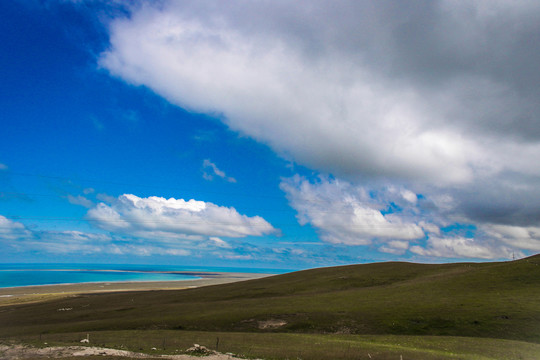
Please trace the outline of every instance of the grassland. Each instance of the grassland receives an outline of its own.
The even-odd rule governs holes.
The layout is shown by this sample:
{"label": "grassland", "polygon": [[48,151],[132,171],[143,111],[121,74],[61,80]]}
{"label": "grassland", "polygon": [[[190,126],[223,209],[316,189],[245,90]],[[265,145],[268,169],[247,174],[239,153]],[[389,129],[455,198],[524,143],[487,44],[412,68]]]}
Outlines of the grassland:
{"label": "grassland", "polygon": [[[249,281],[176,291],[157,291],[87,294],[37,303],[5,306],[0,309],[0,339],[39,343],[47,339],[51,343],[73,344],[85,334],[90,332],[94,343],[147,350],[152,346],[167,352],[175,347],[185,348],[195,342],[214,348],[218,337],[222,351],[268,358],[337,359],[371,358],[450,359],[540,359],[540,256],[511,262],[491,263],[465,263],[434,265],[391,262],[309,270]],[[71,311],[57,311],[68,307]]]}
{"label": "grassland", "polygon": [[[243,357],[254,357],[268,359],[311,359],[315,360],[334,359],[350,360],[354,359],[393,360],[403,359],[430,360],[459,359],[463,360],[526,359],[537,359],[540,352],[540,345],[524,342],[495,339],[438,336],[374,335],[301,334],[297,333],[247,333],[225,332],[206,332],[163,330],[125,330],[123,331],[100,331],[90,333],[91,345],[96,346],[147,353],[155,355],[170,354],[177,354],[197,343],[224,353],[230,352]],[[43,346],[44,341],[49,346],[59,346],[80,345],[79,340],[86,337],[86,333],[55,333],[38,336],[32,335],[20,337],[16,340],[36,346]]]}

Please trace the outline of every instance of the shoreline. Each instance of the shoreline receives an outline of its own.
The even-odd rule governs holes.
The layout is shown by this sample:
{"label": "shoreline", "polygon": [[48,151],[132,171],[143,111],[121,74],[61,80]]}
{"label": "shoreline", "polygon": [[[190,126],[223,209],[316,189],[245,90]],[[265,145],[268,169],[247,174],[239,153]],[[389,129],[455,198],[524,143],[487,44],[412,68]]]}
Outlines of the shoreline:
{"label": "shoreline", "polygon": [[[74,283],[43,285],[33,285],[13,287],[0,288],[0,306],[11,305],[22,303],[35,302],[47,300],[53,298],[72,296],[80,294],[92,294],[110,292],[139,291],[178,290],[236,282],[272,276],[275,274],[243,273],[209,272],[196,272],[199,279],[192,279],[161,281],[123,281]],[[194,272],[189,274],[195,276]]]}
{"label": "shoreline", "polygon": [[[15,271],[20,272],[29,271],[50,272],[93,272],[116,273],[137,273],[160,274],[168,274],[183,275],[196,276],[213,277],[217,276],[219,277],[225,274],[253,274],[251,273],[228,272],[206,271],[176,270],[138,270],[106,269],[77,268],[53,269],[32,269],[0,269],[0,272],[6,272]],[[259,274],[276,275],[271,273],[252,273],[255,274]]]}

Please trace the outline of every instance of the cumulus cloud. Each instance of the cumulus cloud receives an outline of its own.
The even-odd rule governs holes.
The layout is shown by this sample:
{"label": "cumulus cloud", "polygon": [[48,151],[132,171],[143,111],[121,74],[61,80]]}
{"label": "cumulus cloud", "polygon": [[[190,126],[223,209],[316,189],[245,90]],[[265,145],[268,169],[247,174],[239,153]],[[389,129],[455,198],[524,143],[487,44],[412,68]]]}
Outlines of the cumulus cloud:
{"label": "cumulus cloud", "polygon": [[[128,17],[116,17],[109,22],[110,47],[100,55],[99,65],[131,84],[147,86],[174,104],[193,111],[217,115],[232,129],[268,145],[283,157],[340,180],[310,184],[301,179],[281,183],[302,224],[311,223],[327,243],[364,244],[381,241],[380,251],[392,253],[411,251],[428,256],[452,256],[467,252],[481,258],[504,253],[503,244],[537,252],[540,191],[540,120],[540,74],[537,70],[540,54],[534,45],[540,43],[540,3],[532,1],[476,1],[460,2],[445,0],[411,3],[397,1],[371,2],[345,1],[337,3],[319,0],[304,3],[274,0],[252,2],[163,1],[158,4],[143,1]],[[418,210],[424,215],[385,213],[380,206],[389,202],[370,199],[368,182],[384,181],[375,190],[385,187],[384,194],[396,201],[405,201],[401,208]],[[476,224],[481,235],[492,240],[489,246],[481,238],[444,235],[439,228],[453,222]],[[214,164],[207,160],[205,178],[227,176]],[[428,234],[429,241],[426,248],[408,244]],[[119,215],[130,232],[151,231],[131,224]],[[114,218],[113,207],[103,207],[100,212]],[[310,195],[322,199],[323,206],[310,200]],[[199,237],[199,232],[190,230],[186,233]]]}
{"label": "cumulus cloud", "polygon": [[409,202],[414,204],[416,203],[418,199],[416,194],[413,192],[409,190],[405,189],[404,188],[401,192],[402,197]]}
{"label": "cumulus cloud", "polygon": [[531,250],[536,252],[540,252],[540,227],[526,227],[491,224],[483,227],[484,231],[495,238],[506,244],[522,249]]}
{"label": "cumulus cloud", "polygon": [[[494,170],[507,164],[488,164],[485,159],[493,150],[486,141],[470,137],[464,128],[451,125],[448,121],[476,124],[485,132],[493,128],[493,122],[500,124],[499,134],[507,130],[529,137],[522,127],[534,125],[534,119],[521,113],[523,98],[519,97],[516,80],[502,77],[516,63],[494,63],[493,55],[503,56],[503,50],[492,44],[516,47],[510,39],[538,35],[536,9],[502,6],[487,12],[479,3],[472,2],[467,6],[442,1],[426,4],[421,13],[415,6],[395,4],[390,5],[349,2],[336,6],[330,2],[318,1],[307,7],[302,4],[264,1],[255,3],[167,2],[159,7],[144,6],[129,19],[118,19],[111,24],[111,48],[101,56],[101,65],[130,82],[147,85],[173,102],[190,109],[206,112],[216,111],[224,113],[231,127],[270,144],[277,150],[291,154],[300,162],[333,172],[349,174],[358,172],[434,178],[440,181],[467,181],[479,165]],[[522,20],[521,27],[502,39],[500,17],[506,18],[510,9],[514,10],[512,21]],[[521,127],[507,126],[509,116],[524,123]],[[496,112],[509,106],[518,113]],[[526,67],[532,71],[535,61],[529,59]],[[475,47],[481,42],[489,47],[479,50]],[[446,31],[455,25],[461,25],[457,31]],[[478,72],[480,64],[485,64],[485,72]],[[325,17],[325,22],[317,21],[317,15]],[[461,30],[468,22],[470,32]]]}
{"label": "cumulus cloud", "polygon": [[[208,236],[208,234],[218,234],[234,238],[240,238],[250,235],[257,235],[276,232],[274,228],[260,217],[248,217],[237,213],[234,209],[219,207],[210,203],[157,198],[137,198],[132,196],[115,199],[116,203],[105,214],[99,204],[90,209],[88,217],[90,222],[106,229],[109,233],[71,230],[55,230],[39,229],[34,226],[28,226],[0,215],[0,244],[6,252],[36,251],[42,253],[79,255],[112,254],[126,256],[190,256],[199,257],[214,256],[220,258],[252,259],[256,257],[265,261],[265,250],[231,240],[226,241],[217,236]],[[141,225],[135,222],[145,217],[147,222]],[[115,212],[119,215],[114,218],[106,216]],[[137,203],[129,204],[129,200]]]}
{"label": "cumulus cloud", "polygon": [[540,227],[525,227],[490,224],[477,227],[471,223],[461,222],[467,219],[456,213],[450,197],[436,196],[434,200],[416,194],[407,188],[394,186],[359,186],[343,180],[320,177],[313,182],[297,175],[282,180],[281,189],[285,192],[291,206],[298,211],[297,217],[300,224],[309,224],[316,230],[323,241],[334,244],[376,247],[379,252],[397,255],[414,254],[426,257],[492,259],[519,257],[525,256],[523,251],[540,251]]}
{"label": "cumulus cloud", "polygon": [[[392,81],[390,76],[382,74],[373,75],[373,68],[359,57],[371,55],[359,48],[356,55],[333,48],[346,36],[354,36],[347,27],[353,24],[311,21],[302,6],[281,4],[273,7],[268,2],[261,5],[233,3],[222,6],[217,3],[207,8],[199,3],[180,4],[167,1],[160,9],[144,6],[129,19],[115,20],[111,25],[111,48],[102,55],[100,64],[114,74],[134,83],[148,86],[174,103],[195,111],[223,113],[230,127],[269,144],[280,153],[292,155],[298,162],[335,173],[355,174],[360,170],[365,173],[435,179],[446,182],[467,181],[472,175],[471,166],[486,155],[476,143],[458,131],[444,126],[434,126],[434,118],[441,117],[426,99],[428,93],[407,84]],[[304,38],[297,34],[282,34],[280,27],[285,12],[313,31],[313,37],[338,36],[330,43],[309,43],[315,39]],[[330,3],[318,3],[308,8],[322,16],[333,8]],[[242,19],[249,14],[262,21],[259,29],[255,22],[245,23]],[[359,8],[355,15],[371,16]],[[307,47],[314,47],[313,52],[305,53]],[[363,23],[355,16],[354,23]],[[240,10],[245,14],[241,17],[237,15]],[[385,142],[393,145],[380,147]],[[267,7],[272,11],[260,11]]]}
{"label": "cumulus cloud", "polygon": [[[203,178],[210,181],[214,179],[212,177],[217,176],[229,182],[235,183],[237,182],[235,178],[227,176],[224,171],[220,170],[215,164],[208,159],[203,160]],[[211,170],[211,173],[210,173],[206,171]]]}
{"label": "cumulus cloud", "polygon": [[[465,3],[443,0],[416,3],[343,1],[339,3],[315,0],[308,4],[275,0],[258,2],[162,1],[158,6],[148,2],[132,11],[129,17],[112,19],[109,25],[110,46],[99,58],[100,65],[129,83],[147,86],[173,103],[190,110],[220,115],[230,128],[267,144],[284,157],[316,170],[352,181],[368,177],[400,182],[409,181],[434,197],[451,195],[457,210],[472,221],[527,225],[537,224],[540,194],[538,190],[540,143],[540,74],[537,70],[540,54],[534,47],[540,40],[540,4],[534,2],[470,1]],[[493,193],[513,195],[497,198],[497,204],[487,201]],[[415,202],[410,193],[405,193],[406,199]]]}
{"label": "cumulus cloud", "polygon": [[32,236],[32,234],[23,224],[9,219],[1,215],[0,216],[0,241],[4,242],[8,242],[13,240],[17,240],[26,239]]}
{"label": "cumulus cloud", "polygon": [[[454,237],[430,237],[427,242],[427,247],[415,246],[410,247],[410,251],[419,255],[436,257],[457,258],[471,258],[484,259],[507,258],[511,258],[513,251],[509,248],[504,246],[492,244],[488,242],[480,242],[474,238]],[[523,257],[523,253],[519,252],[518,255]]]}
{"label": "cumulus cloud", "polygon": [[250,236],[258,236],[275,233],[276,229],[260,216],[249,217],[238,213],[234,208],[222,207],[209,202],[202,201],[155,197],[141,198],[131,194],[124,194],[111,204],[100,203],[88,211],[87,218],[101,228],[115,233],[150,238],[201,240],[205,237],[231,237],[236,238]]}
{"label": "cumulus cloud", "polygon": [[[297,217],[301,225],[309,223],[319,231],[322,240],[332,243],[339,243],[351,245],[366,245],[371,244],[373,240],[385,241],[400,240],[413,240],[423,238],[425,234],[421,226],[408,220],[406,214],[388,213],[384,214],[383,212],[390,202],[383,203],[378,199],[373,197],[369,190],[344,181],[323,179],[313,183],[299,176],[283,180],[280,187],[285,192],[291,206],[296,209],[298,213]],[[399,198],[402,192],[389,191]]]}

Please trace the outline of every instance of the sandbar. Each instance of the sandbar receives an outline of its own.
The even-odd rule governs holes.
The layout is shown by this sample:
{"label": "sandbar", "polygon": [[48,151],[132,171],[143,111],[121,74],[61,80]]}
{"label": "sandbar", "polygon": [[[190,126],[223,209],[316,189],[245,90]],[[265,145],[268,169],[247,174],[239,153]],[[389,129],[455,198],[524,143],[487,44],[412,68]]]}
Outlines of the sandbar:
{"label": "sandbar", "polygon": [[151,281],[141,282],[137,281],[125,282],[105,282],[62,284],[15,287],[5,288],[0,288],[0,306],[10,305],[22,303],[35,302],[85,293],[95,293],[129,291],[175,290],[230,283],[272,276],[274,274],[244,273],[210,272],[186,272],[180,274],[197,276],[200,279],[169,281]]}

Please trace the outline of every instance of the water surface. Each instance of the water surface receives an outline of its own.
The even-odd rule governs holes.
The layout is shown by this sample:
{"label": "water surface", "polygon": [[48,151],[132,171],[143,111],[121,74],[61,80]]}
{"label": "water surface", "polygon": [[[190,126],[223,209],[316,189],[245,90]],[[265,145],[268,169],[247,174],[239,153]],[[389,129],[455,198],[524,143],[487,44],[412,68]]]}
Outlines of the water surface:
{"label": "water surface", "polygon": [[[50,285],[72,283],[115,282],[142,281],[178,281],[199,279],[196,272],[224,272],[263,273],[276,274],[288,272],[290,270],[276,269],[256,269],[213,267],[184,267],[164,265],[137,265],[87,264],[0,264],[0,288],[39,285]],[[184,272],[192,272],[196,274],[188,274]]]}

